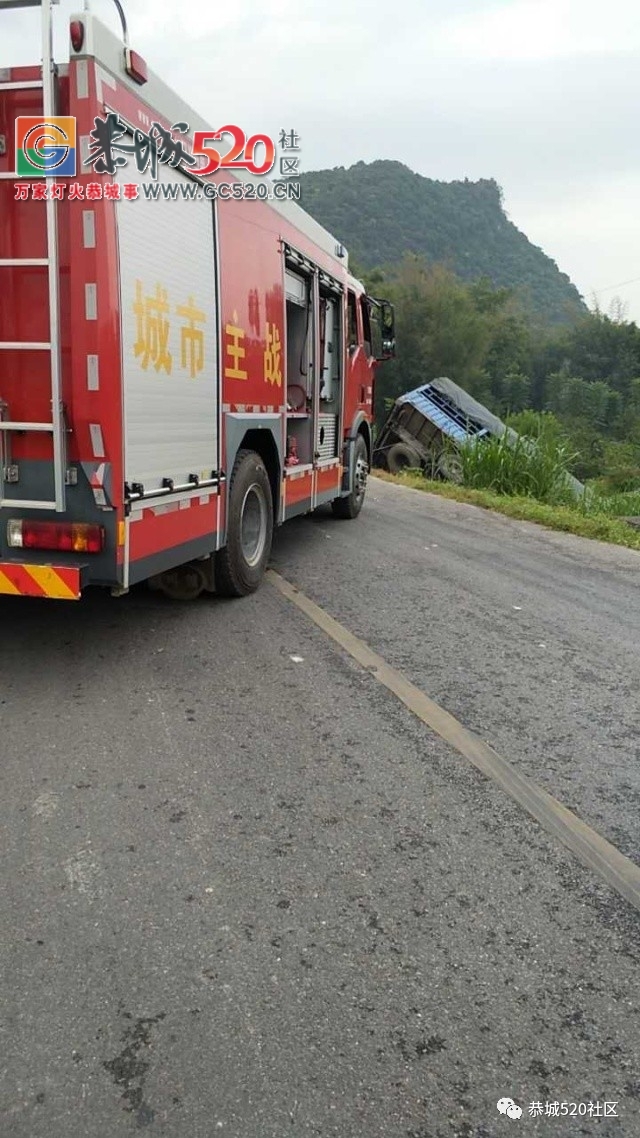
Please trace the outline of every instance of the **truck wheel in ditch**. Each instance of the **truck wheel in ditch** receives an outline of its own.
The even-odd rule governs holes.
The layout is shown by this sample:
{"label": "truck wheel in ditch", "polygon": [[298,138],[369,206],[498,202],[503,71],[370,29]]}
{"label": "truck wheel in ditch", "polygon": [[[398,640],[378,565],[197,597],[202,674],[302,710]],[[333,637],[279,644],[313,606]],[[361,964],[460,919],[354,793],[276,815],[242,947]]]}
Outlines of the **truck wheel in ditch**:
{"label": "truck wheel in ditch", "polygon": [[463,481],[463,469],[461,457],[454,453],[443,453],[438,460],[437,468],[439,476],[444,480],[460,485]]}
{"label": "truck wheel in ditch", "polygon": [[393,474],[401,473],[404,470],[411,468],[419,469],[421,466],[421,460],[419,455],[409,445],[402,443],[397,443],[392,446],[388,452],[387,457],[387,463],[389,471]]}
{"label": "truck wheel in ditch", "polygon": [[216,554],[215,575],[216,592],[226,596],[245,596],[255,591],[260,585],[270,556],[273,532],[273,505],[271,488],[267,471],[262,460],[256,452],[244,449],[238,452],[232,473],[228,504],[227,531],[227,545]]}
{"label": "truck wheel in ditch", "polygon": [[333,500],[332,509],[335,516],[344,519],[355,519],[361,511],[365,496],[368,471],[368,456],[366,444],[363,435],[358,435],[355,444],[354,467],[354,479],[351,491],[348,495]]}

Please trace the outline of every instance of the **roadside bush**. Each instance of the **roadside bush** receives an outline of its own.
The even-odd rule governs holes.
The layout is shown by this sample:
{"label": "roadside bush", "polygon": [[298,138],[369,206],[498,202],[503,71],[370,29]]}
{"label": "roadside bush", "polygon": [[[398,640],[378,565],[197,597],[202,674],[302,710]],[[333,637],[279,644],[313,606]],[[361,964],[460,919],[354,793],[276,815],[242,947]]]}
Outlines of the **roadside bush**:
{"label": "roadside bush", "polygon": [[550,411],[541,412],[531,409],[527,409],[518,413],[508,416],[505,421],[507,425],[518,434],[535,439],[546,438],[552,439],[558,442],[566,442],[566,432],[560,420]]}
{"label": "roadside bush", "polygon": [[629,493],[630,492],[640,493],[640,467],[628,466],[611,470],[594,484],[597,490],[604,496]]}
{"label": "roadside bush", "polygon": [[633,492],[606,494],[600,489],[592,489],[588,512],[593,513],[605,514],[611,517],[623,518],[640,517],[640,489]]}
{"label": "roadside bush", "polygon": [[567,474],[573,457],[566,444],[549,435],[542,434],[534,439],[518,436],[514,439],[505,434],[501,437],[490,437],[478,440],[470,440],[462,445],[459,450],[463,485],[477,489],[486,489],[498,494],[519,497],[529,497],[541,502],[558,504],[576,502],[567,482]]}

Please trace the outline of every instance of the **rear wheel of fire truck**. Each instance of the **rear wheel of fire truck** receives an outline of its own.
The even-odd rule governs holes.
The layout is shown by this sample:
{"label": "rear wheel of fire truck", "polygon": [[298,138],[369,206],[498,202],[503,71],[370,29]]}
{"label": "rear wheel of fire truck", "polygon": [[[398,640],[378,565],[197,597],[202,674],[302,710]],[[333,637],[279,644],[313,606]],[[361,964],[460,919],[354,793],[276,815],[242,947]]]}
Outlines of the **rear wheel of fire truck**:
{"label": "rear wheel of fire truck", "polygon": [[216,592],[225,596],[245,596],[255,591],[260,585],[270,556],[273,532],[273,504],[271,487],[267,471],[261,458],[256,452],[249,450],[240,450],[237,455],[232,474],[229,501],[226,546],[217,553],[215,568]]}
{"label": "rear wheel of fire truck", "polygon": [[195,563],[189,563],[171,569],[156,577],[150,579],[149,584],[152,589],[157,590],[172,601],[183,602],[196,600],[205,589],[207,584],[207,579],[202,566]]}
{"label": "rear wheel of fire truck", "polygon": [[335,516],[344,519],[355,519],[361,511],[365,496],[368,471],[368,456],[366,443],[364,437],[360,434],[357,438],[355,444],[354,467],[354,479],[351,491],[348,495],[333,500],[332,509]]}

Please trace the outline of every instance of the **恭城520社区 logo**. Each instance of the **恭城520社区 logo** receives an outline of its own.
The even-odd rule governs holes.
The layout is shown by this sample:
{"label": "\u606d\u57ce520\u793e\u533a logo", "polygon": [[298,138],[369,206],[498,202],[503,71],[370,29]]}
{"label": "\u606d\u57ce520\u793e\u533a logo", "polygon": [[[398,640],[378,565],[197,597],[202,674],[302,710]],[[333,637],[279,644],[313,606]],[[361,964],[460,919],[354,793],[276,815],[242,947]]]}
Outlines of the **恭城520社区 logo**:
{"label": "\u606d\u57ce520\u793e\u533a logo", "polygon": [[39,176],[74,177],[76,173],[76,118],[66,116],[54,116],[50,118],[22,116],[16,119],[15,135],[16,151],[16,170],[17,176],[34,178]]}

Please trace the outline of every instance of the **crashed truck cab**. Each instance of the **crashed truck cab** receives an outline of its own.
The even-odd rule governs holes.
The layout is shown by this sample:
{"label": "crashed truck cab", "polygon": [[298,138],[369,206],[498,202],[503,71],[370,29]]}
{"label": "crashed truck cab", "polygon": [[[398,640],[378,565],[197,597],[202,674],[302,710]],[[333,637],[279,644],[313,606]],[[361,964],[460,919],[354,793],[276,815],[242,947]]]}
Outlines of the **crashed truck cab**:
{"label": "crashed truck cab", "polygon": [[[268,562],[274,526],[326,503],[339,518],[355,518],[361,509],[371,460],[374,385],[376,364],[394,354],[393,309],[370,297],[349,271],[347,250],[287,195],[268,198],[260,170],[241,174],[246,197],[238,201],[215,191],[225,182],[239,183],[236,171],[194,169],[195,154],[205,158],[216,135],[131,49],[121,4],[122,35],[115,35],[86,10],[69,18],[69,64],[55,65],[52,46],[52,0],[0,0],[0,22],[20,7],[39,9],[43,66],[0,69],[0,594],[77,599],[86,586],[102,586],[117,596],[144,580],[176,598],[188,599],[208,590],[240,596],[257,588]],[[177,148],[177,130],[185,146],[178,166],[161,159],[153,169],[101,169],[91,158],[99,122],[117,124],[124,152],[156,128]]]}

